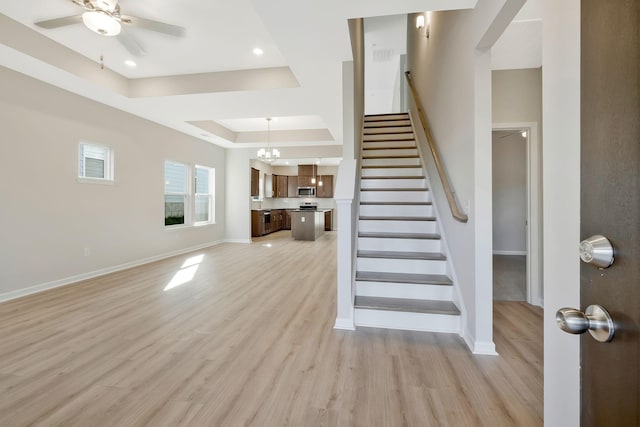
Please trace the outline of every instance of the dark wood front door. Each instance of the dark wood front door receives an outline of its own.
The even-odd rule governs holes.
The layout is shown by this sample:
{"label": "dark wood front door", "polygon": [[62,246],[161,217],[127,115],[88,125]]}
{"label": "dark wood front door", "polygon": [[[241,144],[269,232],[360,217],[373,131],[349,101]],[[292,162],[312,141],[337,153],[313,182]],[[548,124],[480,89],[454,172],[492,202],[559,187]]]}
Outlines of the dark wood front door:
{"label": "dark wood front door", "polygon": [[581,0],[581,235],[583,239],[596,234],[604,235],[612,242],[615,252],[615,262],[610,268],[603,270],[581,263],[581,310],[592,304],[601,305],[610,312],[617,328],[613,340],[608,343],[598,343],[588,333],[581,336],[581,426],[640,426],[640,169],[640,41],[639,36],[640,0]]}

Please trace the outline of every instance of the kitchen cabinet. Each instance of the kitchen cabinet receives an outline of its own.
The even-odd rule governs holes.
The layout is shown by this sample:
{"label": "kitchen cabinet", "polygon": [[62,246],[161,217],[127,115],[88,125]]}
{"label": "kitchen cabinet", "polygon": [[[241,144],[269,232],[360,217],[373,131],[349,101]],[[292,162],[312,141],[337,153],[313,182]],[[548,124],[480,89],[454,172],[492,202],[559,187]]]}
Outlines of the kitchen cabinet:
{"label": "kitchen cabinet", "polygon": [[298,197],[298,176],[288,176],[288,197],[292,198],[293,197]]}
{"label": "kitchen cabinet", "polygon": [[312,182],[313,178],[317,176],[317,165],[314,164],[310,165],[298,165],[298,187],[312,187],[317,185]]}
{"label": "kitchen cabinet", "polygon": [[257,237],[261,236],[265,234],[265,224],[264,211],[252,210],[251,213],[252,237]]}
{"label": "kitchen cabinet", "polygon": [[288,230],[292,229],[291,228],[291,210],[287,209],[288,210],[284,210],[284,220],[283,229]]}
{"label": "kitchen cabinet", "polygon": [[[317,177],[316,192],[316,197],[325,198],[333,198],[333,175],[323,175]],[[319,184],[321,180],[323,184],[321,187]]]}
{"label": "kitchen cabinet", "polygon": [[259,195],[259,183],[260,171],[254,168],[251,168],[251,186],[250,195],[253,197],[258,197]]}
{"label": "kitchen cabinet", "polygon": [[288,177],[281,175],[273,175],[274,189],[274,197],[288,197],[288,190],[289,192],[288,183]]}
{"label": "kitchen cabinet", "polygon": [[325,222],[324,220],[325,231],[331,231],[332,229],[332,222],[333,210],[328,210],[324,212]]}
{"label": "kitchen cabinet", "polygon": [[[271,210],[251,210],[252,237],[258,237],[284,229],[287,224],[287,211],[283,209],[275,209]],[[290,219],[289,221],[289,229],[290,227]]]}

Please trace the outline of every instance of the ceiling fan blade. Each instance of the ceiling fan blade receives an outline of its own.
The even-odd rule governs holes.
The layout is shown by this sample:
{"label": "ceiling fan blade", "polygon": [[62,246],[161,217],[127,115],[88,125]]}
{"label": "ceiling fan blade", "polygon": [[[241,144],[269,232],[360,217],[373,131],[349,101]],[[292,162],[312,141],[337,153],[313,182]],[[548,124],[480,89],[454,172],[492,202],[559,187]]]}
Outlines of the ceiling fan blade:
{"label": "ceiling fan blade", "polygon": [[179,37],[183,36],[185,32],[185,28],[178,26],[160,22],[142,18],[130,16],[121,16],[122,22],[137,27],[173,36]]}
{"label": "ceiling fan blade", "polygon": [[120,33],[116,37],[121,44],[133,55],[139,57],[146,55],[146,51],[142,45],[129,33],[123,28]]}
{"label": "ceiling fan blade", "polygon": [[58,18],[42,21],[37,22],[34,24],[42,28],[48,29],[52,29],[61,27],[75,24],[82,23],[82,15],[77,15],[75,16],[71,16]]}

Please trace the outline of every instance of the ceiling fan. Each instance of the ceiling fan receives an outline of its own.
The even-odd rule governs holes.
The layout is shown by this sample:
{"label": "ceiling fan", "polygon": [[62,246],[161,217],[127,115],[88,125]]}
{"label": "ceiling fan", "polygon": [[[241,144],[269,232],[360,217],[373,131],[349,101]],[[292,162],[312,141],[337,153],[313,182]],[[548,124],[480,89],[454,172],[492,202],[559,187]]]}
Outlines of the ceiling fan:
{"label": "ceiling fan", "polygon": [[35,25],[47,29],[52,29],[75,24],[82,23],[91,30],[101,35],[108,36],[115,36],[132,55],[140,56],[146,53],[144,49],[136,39],[124,29],[127,25],[178,37],[183,36],[185,31],[183,27],[137,17],[122,15],[120,11],[118,0],[69,0],[86,10],[80,15],[69,16],[36,22]]}

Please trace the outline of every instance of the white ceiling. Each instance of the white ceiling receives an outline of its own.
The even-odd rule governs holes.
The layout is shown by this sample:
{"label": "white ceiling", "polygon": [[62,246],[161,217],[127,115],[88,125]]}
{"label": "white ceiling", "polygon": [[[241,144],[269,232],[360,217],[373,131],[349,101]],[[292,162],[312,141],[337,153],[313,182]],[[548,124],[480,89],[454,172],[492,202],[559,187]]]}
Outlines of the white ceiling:
{"label": "white ceiling", "polygon": [[[313,2],[290,0],[236,0],[232,1],[210,0],[120,0],[121,13],[183,26],[187,34],[179,39],[141,29],[128,30],[146,49],[148,55],[135,59],[138,65],[133,70],[123,63],[132,56],[116,40],[92,33],[81,24],[46,31],[32,24],[37,21],[81,13],[82,9],[67,0],[2,0],[0,6],[0,64],[75,93],[227,148],[257,146],[262,144],[224,137],[229,134],[259,132],[266,128],[264,117],[275,117],[272,130],[308,130],[306,140],[287,142],[299,146],[342,145],[342,61],[352,60],[347,22],[349,18],[395,15],[419,11],[457,9],[474,7],[477,0],[328,0]],[[213,134],[198,127],[196,123],[213,123],[226,131]],[[265,54],[259,57],[251,52],[254,47],[264,48]],[[106,69],[101,70],[97,63],[103,53]],[[318,140],[311,142],[309,135],[318,135]]]}

